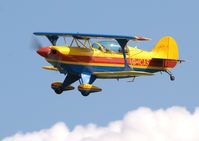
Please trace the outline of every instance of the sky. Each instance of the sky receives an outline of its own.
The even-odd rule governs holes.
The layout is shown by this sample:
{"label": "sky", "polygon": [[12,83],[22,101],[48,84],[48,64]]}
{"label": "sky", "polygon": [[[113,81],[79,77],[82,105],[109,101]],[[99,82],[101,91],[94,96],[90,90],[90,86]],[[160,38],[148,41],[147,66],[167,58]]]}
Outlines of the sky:
{"label": "sky", "polygon": [[[198,101],[199,97],[198,92],[198,71],[199,67],[197,64],[198,50],[197,39],[199,30],[198,9],[198,0],[181,0],[172,1],[154,0],[150,1],[146,0],[139,1],[127,0],[118,1],[110,0],[86,0],[82,1],[78,0],[42,0],[20,0],[16,1],[6,0],[0,0],[0,13],[1,21],[0,25],[1,53],[1,77],[0,86],[1,90],[0,97],[0,139],[3,140],[7,137],[14,138],[16,134],[20,134],[25,141],[25,135],[39,134],[44,131],[53,133],[60,129],[64,135],[74,133],[79,126],[83,130],[90,130],[87,128],[92,128],[92,133],[95,133],[102,128],[107,128],[108,132],[99,133],[99,136],[106,134],[112,136],[112,128],[118,128],[109,126],[117,121],[124,123],[126,118],[130,118],[128,113],[134,113],[132,117],[136,116],[136,112],[141,112],[142,116],[146,116],[145,112],[150,115],[156,114],[159,110],[164,115],[168,115],[169,110],[174,112],[173,119],[177,120],[181,117],[190,117],[190,123],[186,123],[191,128],[194,124],[198,125]],[[64,32],[125,35],[142,36],[153,39],[151,41],[136,43],[130,43],[141,49],[146,50],[151,50],[162,37],[169,36],[173,37],[176,41],[178,45],[180,59],[184,59],[188,62],[176,66],[172,71],[177,80],[170,81],[169,76],[165,73],[154,76],[137,78],[134,83],[128,83],[130,79],[116,80],[95,80],[94,85],[104,89],[99,93],[95,93],[91,94],[87,97],[83,97],[77,90],[65,92],[61,95],[56,95],[50,87],[51,83],[57,81],[63,81],[65,76],[56,72],[44,70],[40,67],[48,65],[46,61],[33,50],[30,47],[33,32]],[[39,39],[44,47],[51,45],[46,38],[40,37]],[[131,128],[136,129],[145,125],[134,125],[132,120]],[[170,126],[164,126],[165,130],[161,131],[166,134],[162,138],[168,135],[164,131],[173,128]],[[153,123],[161,123],[165,120],[160,117],[160,120]],[[147,122],[145,117],[138,122]],[[132,130],[127,129],[126,134],[131,133]],[[148,135],[154,135],[147,130],[145,130]],[[120,138],[124,140],[132,139],[134,136],[131,138]],[[151,128],[155,134],[157,129]],[[118,125],[119,129],[126,126]],[[144,132],[134,132],[143,135]],[[80,84],[74,83],[75,88]],[[172,121],[168,120],[168,124],[172,124]],[[82,137],[76,140],[84,140]],[[158,119],[153,116],[152,120]],[[40,140],[49,140],[45,138]],[[196,140],[199,138],[197,135]],[[121,130],[117,132],[119,134]]]}

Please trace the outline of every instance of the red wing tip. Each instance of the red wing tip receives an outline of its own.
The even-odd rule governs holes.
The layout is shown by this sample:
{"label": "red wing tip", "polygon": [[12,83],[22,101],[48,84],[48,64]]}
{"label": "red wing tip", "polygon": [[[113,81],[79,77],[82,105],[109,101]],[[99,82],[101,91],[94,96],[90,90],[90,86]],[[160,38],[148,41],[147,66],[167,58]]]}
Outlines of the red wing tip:
{"label": "red wing tip", "polygon": [[135,37],[139,40],[151,40],[153,39],[143,37],[137,36]]}

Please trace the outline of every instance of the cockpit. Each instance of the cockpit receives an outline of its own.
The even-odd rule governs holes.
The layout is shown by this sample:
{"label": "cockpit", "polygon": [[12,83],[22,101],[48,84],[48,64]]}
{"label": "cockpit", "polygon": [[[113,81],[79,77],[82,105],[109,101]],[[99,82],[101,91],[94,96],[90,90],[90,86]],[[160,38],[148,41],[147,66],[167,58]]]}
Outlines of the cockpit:
{"label": "cockpit", "polygon": [[102,51],[108,52],[121,53],[121,47],[117,41],[101,41],[99,42],[93,43],[92,47],[98,49]]}

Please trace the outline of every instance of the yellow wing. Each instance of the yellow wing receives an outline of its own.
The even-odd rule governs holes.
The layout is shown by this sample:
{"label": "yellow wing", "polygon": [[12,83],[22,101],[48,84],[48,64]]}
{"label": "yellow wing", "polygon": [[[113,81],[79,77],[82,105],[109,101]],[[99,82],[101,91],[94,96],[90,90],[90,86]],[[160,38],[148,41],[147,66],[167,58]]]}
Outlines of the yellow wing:
{"label": "yellow wing", "polygon": [[[113,72],[93,72],[92,74],[96,76],[98,78],[125,78],[139,76],[146,76],[155,75],[155,73],[144,72],[140,71],[117,71]],[[42,68],[49,70],[59,71],[58,70],[58,69],[52,66],[45,66]]]}
{"label": "yellow wing", "polygon": [[139,76],[146,76],[155,75],[155,73],[144,72],[140,71],[118,71],[114,72],[93,72],[93,76],[94,75],[98,78],[125,78]]}

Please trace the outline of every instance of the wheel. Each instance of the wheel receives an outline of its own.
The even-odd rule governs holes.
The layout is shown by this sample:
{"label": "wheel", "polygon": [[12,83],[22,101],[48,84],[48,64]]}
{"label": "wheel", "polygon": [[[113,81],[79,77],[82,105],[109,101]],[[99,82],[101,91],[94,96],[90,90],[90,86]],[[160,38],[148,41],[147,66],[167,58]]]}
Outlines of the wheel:
{"label": "wheel", "polygon": [[84,96],[87,96],[91,93],[86,92],[82,92],[80,93]]}
{"label": "wheel", "polygon": [[173,81],[175,80],[175,77],[174,76],[170,76],[170,80]]}
{"label": "wheel", "polygon": [[63,92],[62,88],[59,88],[55,90],[56,95],[57,94],[61,94]]}

